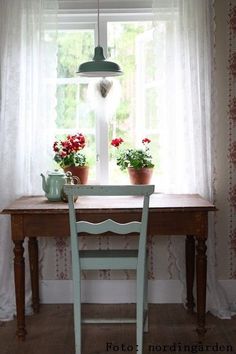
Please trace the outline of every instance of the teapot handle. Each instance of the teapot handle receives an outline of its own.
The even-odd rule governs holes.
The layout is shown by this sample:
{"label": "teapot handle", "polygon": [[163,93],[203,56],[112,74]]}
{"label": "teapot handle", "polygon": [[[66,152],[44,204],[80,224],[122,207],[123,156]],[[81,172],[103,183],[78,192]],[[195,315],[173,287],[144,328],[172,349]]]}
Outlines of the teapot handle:
{"label": "teapot handle", "polygon": [[72,176],[72,178],[74,182],[74,184],[81,184],[80,178],[76,176]]}

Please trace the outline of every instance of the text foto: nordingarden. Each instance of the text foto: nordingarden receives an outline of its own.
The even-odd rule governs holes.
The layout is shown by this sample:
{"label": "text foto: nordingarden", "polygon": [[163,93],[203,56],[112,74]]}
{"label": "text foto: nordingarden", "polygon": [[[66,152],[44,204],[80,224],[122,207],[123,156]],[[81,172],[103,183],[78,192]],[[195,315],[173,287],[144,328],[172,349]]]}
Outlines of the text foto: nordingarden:
{"label": "text foto: nordingarden", "polygon": [[[222,353],[233,352],[233,347],[229,344],[222,344],[217,342],[213,344],[202,344],[198,343],[194,344],[187,344],[179,342],[174,342],[171,344],[147,344],[148,352],[153,353],[158,353],[156,352],[162,353],[166,352],[167,353],[204,353],[208,352],[213,353],[221,352]],[[139,350],[137,345],[126,344],[122,343],[118,344],[117,343],[107,342],[106,345],[106,352],[136,352]]]}

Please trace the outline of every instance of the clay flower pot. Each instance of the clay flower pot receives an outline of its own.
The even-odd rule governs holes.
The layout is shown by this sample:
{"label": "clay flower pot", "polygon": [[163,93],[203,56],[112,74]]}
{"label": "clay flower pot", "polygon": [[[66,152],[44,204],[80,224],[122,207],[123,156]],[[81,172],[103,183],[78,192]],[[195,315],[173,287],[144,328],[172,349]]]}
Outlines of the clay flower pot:
{"label": "clay flower pot", "polygon": [[153,168],[141,168],[137,169],[130,167],[128,167],[128,171],[130,179],[130,182],[133,184],[150,184],[153,172]]}
{"label": "clay flower pot", "polygon": [[87,184],[88,180],[89,168],[89,166],[67,166],[69,167],[65,167],[64,170],[65,173],[69,171],[73,174],[71,175],[78,177],[80,179],[80,183],[83,184]]}

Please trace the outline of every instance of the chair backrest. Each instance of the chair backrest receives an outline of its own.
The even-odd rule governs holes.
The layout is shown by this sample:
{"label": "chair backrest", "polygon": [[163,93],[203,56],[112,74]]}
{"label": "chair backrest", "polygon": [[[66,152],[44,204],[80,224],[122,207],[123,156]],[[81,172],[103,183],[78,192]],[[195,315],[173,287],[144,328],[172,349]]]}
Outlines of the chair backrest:
{"label": "chair backrest", "polygon": [[[85,232],[91,234],[101,234],[106,232],[110,232],[118,234],[140,233],[139,244],[139,249],[145,249],[148,219],[149,199],[150,195],[154,192],[154,185],[79,185],[64,185],[64,191],[68,198],[69,208],[70,226],[72,241],[72,247],[77,247],[77,237],[80,232]],[[143,203],[141,221],[132,221],[124,223],[119,223],[111,219],[107,219],[99,223],[95,223],[81,220],[77,221],[74,203],[74,196],[139,196],[143,197]]]}

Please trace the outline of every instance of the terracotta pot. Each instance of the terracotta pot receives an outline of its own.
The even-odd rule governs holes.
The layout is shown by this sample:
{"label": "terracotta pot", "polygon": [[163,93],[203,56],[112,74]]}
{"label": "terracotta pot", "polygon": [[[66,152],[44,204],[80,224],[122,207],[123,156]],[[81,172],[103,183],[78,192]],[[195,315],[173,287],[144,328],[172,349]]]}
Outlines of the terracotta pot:
{"label": "terracotta pot", "polygon": [[87,184],[88,180],[89,168],[88,166],[69,166],[64,168],[64,172],[68,172],[69,171],[71,172],[73,176],[77,176],[80,180],[81,184]]}
{"label": "terracotta pot", "polygon": [[137,169],[130,167],[128,167],[128,171],[130,179],[130,182],[133,184],[149,184],[151,180],[153,172],[153,168],[143,168]]}

